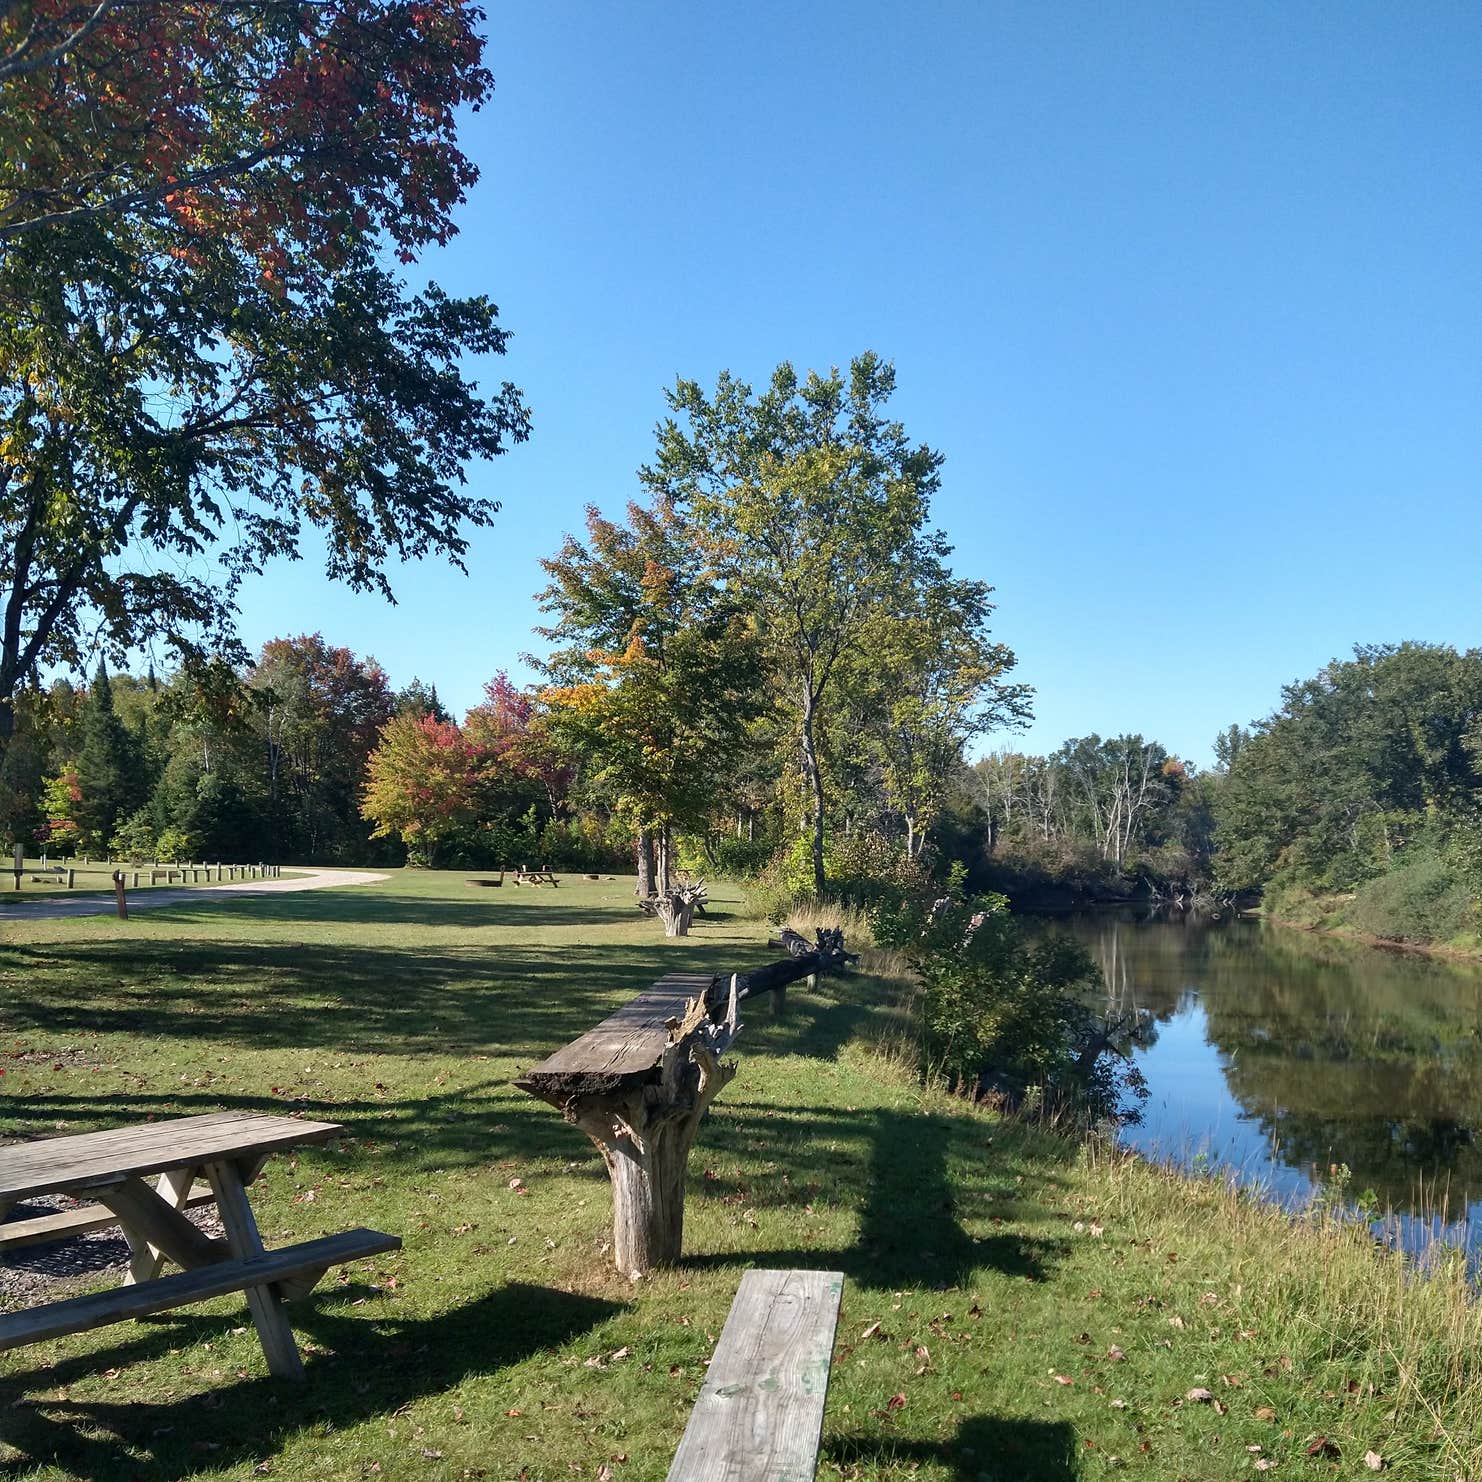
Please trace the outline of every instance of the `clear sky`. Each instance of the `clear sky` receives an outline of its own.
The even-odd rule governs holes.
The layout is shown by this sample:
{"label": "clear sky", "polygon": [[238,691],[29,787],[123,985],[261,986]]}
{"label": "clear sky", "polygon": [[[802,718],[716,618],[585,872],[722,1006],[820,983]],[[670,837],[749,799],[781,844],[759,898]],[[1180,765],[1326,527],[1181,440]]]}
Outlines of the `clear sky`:
{"label": "clear sky", "polygon": [[245,594],[245,639],[310,630],[380,659],[398,685],[419,674],[457,710],[473,703],[483,680],[530,648],[539,557],[554,551],[589,501],[619,510],[651,448],[664,388],[680,373],[708,384],[723,367],[760,384],[779,359],[821,369],[871,347],[898,367],[897,414],[947,459],[935,517],[956,543],[958,569],[997,586],[996,630],[1037,692],[1034,750],[1089,732],[1139,731],[1204,764],[1217,729],[1271,711],[1281,686],[1364,641],[1479,642],[1482,494],[1482,8],[1474,3],[1038,3],[542,4],[491,6],[489,58],[499,91],[464,134],[484,177],[461,214],[462,235],[425,265],[450,290],[489,292],[516,339],[478,374],[522,386],[534,410],[532,441],[469,477],[504,510],[474,542],[468,579],[428,565],[398,574],[399,607],[329,589],[312,562],[275,567]]}

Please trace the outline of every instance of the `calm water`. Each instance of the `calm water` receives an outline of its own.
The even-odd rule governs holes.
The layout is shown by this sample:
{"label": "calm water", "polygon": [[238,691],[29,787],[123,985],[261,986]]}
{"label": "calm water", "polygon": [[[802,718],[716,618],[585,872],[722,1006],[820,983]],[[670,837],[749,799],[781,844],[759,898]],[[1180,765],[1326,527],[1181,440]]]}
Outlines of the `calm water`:
{"label": "calm water", "polygon": [[1141,1125],[1125,1129],[1124,1140],[1148,1155],[1188,1166],[1208,1165],[1263,1188],[1283,1203],[1300,1207],[1332,1169],[1347,1165],[1353,1195],[1372,1190],[1388,1217],[1375,1226],[1387,1239],[1418,1253],[1439,1239],[1482,1250],[1482,969],[1356,946],[1247,922],[1220,924],[1146,922],[1098,916],[1074,918],[1063,924],[1089,948],[1102,966],[1112,1009],[1146,1011],[1148,1043],[1135,1054],[1150,1087]]}

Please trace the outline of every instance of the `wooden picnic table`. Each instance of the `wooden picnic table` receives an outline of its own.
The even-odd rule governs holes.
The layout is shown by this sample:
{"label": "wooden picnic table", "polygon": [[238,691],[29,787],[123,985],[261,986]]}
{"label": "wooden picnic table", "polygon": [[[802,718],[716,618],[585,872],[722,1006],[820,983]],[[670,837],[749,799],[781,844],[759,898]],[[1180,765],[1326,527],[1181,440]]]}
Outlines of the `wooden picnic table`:
{"label": "wooden picnic table", "polygon": [[[0,1351],[243,1290],[271,1372],[283,1378],[303,1379],[303,1365],[282,1302],[308,1293],[332,1265],[401,1248],[400,1238],[363,1228],[266,1251],[246,1191],[273,1152],[328,1140],[345,1130],[338,1124],[244,1112],[221,1112],[0,1147],[0,1250],[57,1239],[114,1224],[121,1225],[132,1254],[130,1270],[123,1287],[0,1314]],[[84,1202],[77,1208],[18,1219],[4,1218],[17,1204],[47,1194],[67,1194]],[[211,1238],[184,1215],[183,1209],[214,1201],[225,1238]],[[166,1259],[183,1270],[161,1276]]]}

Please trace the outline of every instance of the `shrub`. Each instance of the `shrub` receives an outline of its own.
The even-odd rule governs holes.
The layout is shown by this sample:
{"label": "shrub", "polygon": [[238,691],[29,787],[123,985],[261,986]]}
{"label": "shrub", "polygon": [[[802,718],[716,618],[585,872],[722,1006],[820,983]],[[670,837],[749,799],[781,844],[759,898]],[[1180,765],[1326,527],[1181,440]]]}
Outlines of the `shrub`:
{"label": "shrub", "polygon": [[920,977],[923,1048],[929,1065],[944,1074],[950,1087],[977,1097],[995,1094],[1017,1105],[1029,1101],[1049,1111],[1069,1110],[1092,1119],[1137,1115],[1121,1106],[1126,1093],[1146,1094],[1139,1073],[1122,1059],[1109,1031],[1090,1007],[1101,977],[1093,960],[1077,942],[1059,933],[1032,939],[1010,914],[1006,897],[991,894],[968,901],[917,895],[892,908],[877,909],[877,941],[882,930],[902,941]]}
{"label": "shrub", "polygon": [[1388,941],[1421,943],[1444,942],[1458,935],[1466,926],[1472,911],[1472,897],[1464,879],[1440,856],[1427,850],[1407,852],[1387,873],[1364,884],[1356,894],[1348,915],[1351,923],[1361,931]]}
{"label": "shrub", "polygon": [[685,836],[680,839],[677,850],[680,866],[694,874],[710,873],[734,879],[744,879],[754,876],[764,869],[776,850],[776,841],[766,837],[749,839],[728,835],[718,835],[707,840],[694,836]]}
{"label": "shrub", "polygon": [[194,853],[192,837],[186,832],[178,828],[170,827],[160,833],[156,842],[154,858],[163,863],[189,862]]}
{"label": "shrub", "polygon": [[137,863],[156,857],[157,840],[148,811],[140,809],[119,827],[109,844],[109,852],[112,859]]}

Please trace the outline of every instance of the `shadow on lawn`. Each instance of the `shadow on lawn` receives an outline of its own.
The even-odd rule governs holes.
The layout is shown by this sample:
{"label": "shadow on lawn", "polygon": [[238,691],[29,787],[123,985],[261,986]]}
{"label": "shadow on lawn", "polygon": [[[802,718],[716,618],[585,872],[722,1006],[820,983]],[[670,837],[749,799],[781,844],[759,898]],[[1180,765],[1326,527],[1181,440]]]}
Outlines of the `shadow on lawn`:
{"label": "shadow on lawn", "polygon": [[60,1399],[25,1397],[34,1373],[0,1380],[0,1402],[7,1416],[5,1441],[21,1455],[0,1465],[0,1478],[15,1478],[47,1466],[98,1482],[141,1476],[176,1479],[271,1459],[296,1433],[312,1428],[341,1428],[393,1413],[410,1402],[519,1362],[543,1349],[562,1346],[623,1310],[613,1302],[531,1285],[513,1284],[436,1318],[409,1320],[374,1316],[374,1307],[338,1311],[358,1294],[353,1286],[294,1312],[295,1327],[334,1355],[309,1359],[307,1384],[297,1388],[266,1377],[246,1379],[179,1400],[107,1402],[66,1397],[66,1385],[106,1369],[160,1357],[172,1349],[214,1338],[241,1324],[242,1316],[157,1318],[142,1335],[52,1366],[46,1373],[46,1393],[62,1392]]}
{"label": "shadow on lawn", "polygon": [[563,927],[575,929],[594,926],[642,925],[642,918],[632,903],[592,904],[587,902],[565,905],[550,896],[509,895],[470,890],[468,901],[390,893],[355,894],[366,887],[351,887],[342,892],[333,891],[248,895],[212,900],[211,895],[150,909],[151,919],[188,925],[199,918],[203,908],[234,918],[249,912],[252,920],[265,922],[368,923],[377,926],[410,926],[476,929],[491,927]]}
{"label": "shadow on lawn", "polygon": [[935,1464],[953,1467],[953,1476],[960,1482],[1016,1482],[1028,1477],[1040,1482],[1073,1482],[1079,1473],[1074,1429],[1066,1423],[992,1416],[964,1417],[951,1440],[931,1442],[909,1440],[839,1437],[825,1440],[821,1453],[822,1460],[846,1468]]}
{"label": "shadow on lawn", "polygon": [[[919,1287],[953,1288],[967,1284],[975,1272],[988,1271],[1036,1282],[1048,1280],[1054,1262],[1067,1248],[1067,1241],[1007,1232],[973,1236],[961,1225],[960,1210],[969,1203],[971,1217],[1006,1222],[1018,1212],[1012,1170],[994,1169],[977,1146],[953,1145],[967,1131],[960,1122],[934,1115],[903,1114],[887,1110],[843,1114],[819,1108],[789,1108],[802,1116],[790,1134],[784,1133],[771,1157],[804,1172],[817,1154],[807,1144],[834,1143],[831,1160],[841,1165],[857,1157],[847,1143],[868,1143],[868,1165],[859,1181],[866,1189],[856,1244],[842,1249],[797,1248],[693,1255],[685,1263],[700,1268],[754,1265],[836,1269],[862,1289],[891,1290]],[[725,1131],[723,1119],[715,1118],[716,1133],[707,1156],[739,1154],[740,1134]],[[1054,1175],[1036,1168],[1036,1190],[1057,1184]],[[971,1159],[975,1158],[980,1172],[971,1173]]]}

